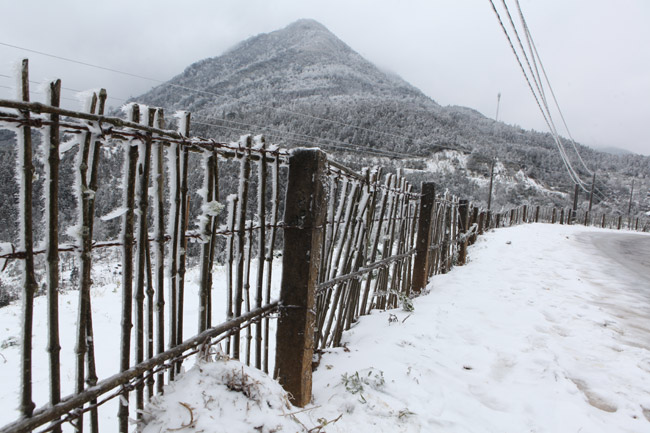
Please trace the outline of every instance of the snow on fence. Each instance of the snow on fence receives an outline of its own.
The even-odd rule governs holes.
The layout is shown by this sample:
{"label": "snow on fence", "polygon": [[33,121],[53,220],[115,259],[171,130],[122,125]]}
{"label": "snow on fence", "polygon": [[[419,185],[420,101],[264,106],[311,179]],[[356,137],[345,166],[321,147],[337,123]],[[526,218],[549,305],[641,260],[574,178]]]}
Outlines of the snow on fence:
{"label": "snow on fence", "polygon": [[[262,137],[245,136],[236,144],[190,136],[190,113],[177,113],[177,131],[167,130],[163,110],[131,104],[126,109],[128,120],[103,115],[106,91],[91,95],[86,113],[59,109],[60,80],[50,83],[47,104],[29,102],[28,62],[24,60],[21,74],[22,101],[0,100],[0,126],[16,133],[20,190],[20,236],[18,245],[0,252],[0,259],[21,261],[23,275],[20,418],[1,428],[0,432],[61,431],[69,423],[75,431],[100,431],[99,409],[110,400],[118,400],[117,431],[128,432],[130,419],[141,420],[144,406],[180,372],[184,362],[211,356],[218,350],[268,373],[272,365],[274,377],[289,391],[294,404],[304,406],[311,398],[311,373],[322,349],[340,345],[343,332],[371,309],[410,308],[410,299],[422,291],[431,277],[466,262],[467,248],[487,229],[532,222],[593,224],[621,229],[623,218],[597,218],[571,210],[522,206],[494,215],[448,194],[436,195],[436,184],[424,182],[419,194],[401,175],[366,169],[359,174],[333,161],[319,149],[296,149],[290,152],[267,145]],[[119,369],[99,377],[95,355],[102,342],[93,338],[93,309],[91,269],[99,248],[117,249],[121,260],[121,327],[113,332],[119,343]],[[62,254],[76,253],[80,264],[74,368],[73,393],[63,398],[58,295]],[[100,174],[105,151],[122,153],[123,196],[117,208],[102,219],[121,218],[120,239],[97,240],[96,199],[104,187]],[[48,399],[35,409],[32,380],[34,297],[39,283],[45,283],[48,309]],[[78,149],[73,164],[77,217],[67,228],[68,244],[59,242],[61,177],[61,147]],[[198,258],[199,271],[195,331],[187,332],[188,300],[186,274],[192,250]],[[35,171],[45,177],[42,243],[34,242],[33,198]],[[272,278],[276,250],[282,249],[282,270],[279,299]],[[35,257],[45,254],[43,280],[37,282]],[[32,130],[41,132],[41,152],[33,151]],[[628,228],[647,230],[648,222],[627,221]],[[203,180],[202,185],[190,182],[192,166]],[[216,286],[225,287],[223,300],[213,299]],[[220,281],[213,281],[216,266],[226,270]],[[190,203],[194,195],[200,196],[200,206]],[[114,432],[116,426],[109,423],[100,427]],[[214,318],[225,311],[223,323]],[[283,220],[278,215],[284,202]]]}
{"label": "snow on fence", "polygon": [[[270,316],[279,312],[279,301],[270,299],[274,256],[282,224],[278,222],[281,188],[280,175],[287,170],[289,152],[268,146],[262,137],[243,137],[239,143],[226,144],[190,136],[190,113],[178,113],[178,131],[167,130],[163,110],[131,104],[127,108],[128,120],[104,116],[105,90],[91,96],[86,113],[59,109],[60,80],[49,85],[49,104],[29,103],[28,63],[24,60],[21,73],[22,101],[0,101],[0,125],[16,133],[20,190],[20,243],[1,258],[22,262],[23,288],[22,347],[20,405],[21,418],[1,429],[2,433],[41,430],[59,432],[67,421],[75,431],[99,431],[99,408],[112,399],[119,399],[117,423],[103,428],[128,432],[130,419],[140,420],[146,402],[163,391],[163,385],[180,372],[183,360],[211,355],[219,343],[229,355],[268,372],[271,348]],[[119,370],[98,377],[95,352],[104,342],[93,339],[93,308],[91,271],[94,253],[100,248],[117,248],[121,257],[121,326],[112,333],[119,342]],[[59,318],[60,255],[76,253],[80,266],[78,315],[75,343],[74,394],[61,396],[62,373]],[[101,220],[95,217],[95,198],[102,187],[101,168],[106,150],[123,153],[123,196],[120,205],[108,218],[121,218],[120,239],[97,242],[93,231]],[[35,292],[44,282],[47,289],[48,313],[49,402],[42,401],[35,409],[32,380],[33,360],[33,306]],[[73,165],[77,215],[75,222],[60,221],[59,201],[63,146],[77,150]],[[187,324],[186,274],[191,247],[196,249],[200,268],[197,323]],[[32,178],[44,176],[43,244],[33,239],[35,225]],[[213,300],[213,271],[219,254],[225,270],[226,299]],[[46,255],[44,281],[37,281],[35,255]],[[239,181],[231,192],[219,181],[238,170]],[[201,187],[190,185],[190,167],[200,167]],[[40,149],[33,149],[32,131],[41,133]],[[216,325],[213,316],[225,310],[225,321]],[[190,197],[200,196],[191,212]],[[65,245],[58,242],[61,235],[72,240]],[[59,226],[68,226],[67,233],[59,233]]]}

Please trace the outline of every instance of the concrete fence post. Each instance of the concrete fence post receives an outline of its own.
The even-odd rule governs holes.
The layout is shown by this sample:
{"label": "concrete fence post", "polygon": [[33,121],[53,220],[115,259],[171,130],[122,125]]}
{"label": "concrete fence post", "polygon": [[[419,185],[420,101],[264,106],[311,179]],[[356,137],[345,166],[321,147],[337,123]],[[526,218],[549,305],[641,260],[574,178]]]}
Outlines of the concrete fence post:
{"label": "concrete fence post", "polygon": [[315,298],[327,205],[327,197],[325,186],[326,155],[321,150],[307,149],[300,149],[293,152],[289,162],[289,172],[284,215],[285,225],[284,236],[283,266],[280,298],[281,302],[277,330],[275,377],[290,395],[293,404],[300,407],[307,405],[311,399],[312,383],[312,363],[314,340]]}

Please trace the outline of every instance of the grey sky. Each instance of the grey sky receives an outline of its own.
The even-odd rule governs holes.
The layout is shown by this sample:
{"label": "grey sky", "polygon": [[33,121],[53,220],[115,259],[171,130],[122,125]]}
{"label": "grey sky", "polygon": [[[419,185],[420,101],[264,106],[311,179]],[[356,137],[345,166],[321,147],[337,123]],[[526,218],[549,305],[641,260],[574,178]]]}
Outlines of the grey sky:
{"label": "grey sky", "polygon": [[[197,60],[218,55],[241,40],[256,34],[276,30],[300,18],[312,18],[318,20],[354,49],[377,65],[400,75],[442,105],[464,105],[478,110],[489,117],[495,117],[497,92],[502,92],[499,120],[546,132],[546,126],[493,12],[488,0],[321,0],[132,1],[59,1],[1,0],[3,13],[0,17],[0,42],[29,48],[166,81]],[[647,125],[650,119],[650,0],[519,0],[572,134],[577,141],[592,146],[615,146],[650,155],[650,136]],[[0,45],[0,74],[11,75],[11,62],[29,56],[32,78],[38,81],[54,77],[62,78],[64,86],[75,89],[105,87],[112,97],[126,97],[143,93],[156,83],[52,59]],[[0,97],[14,96],[6,87],[0,87]],[[14,81],[0,76],[0,86],[10,86]],[[507,0],[512,12],[516,13],[514,0]]]}

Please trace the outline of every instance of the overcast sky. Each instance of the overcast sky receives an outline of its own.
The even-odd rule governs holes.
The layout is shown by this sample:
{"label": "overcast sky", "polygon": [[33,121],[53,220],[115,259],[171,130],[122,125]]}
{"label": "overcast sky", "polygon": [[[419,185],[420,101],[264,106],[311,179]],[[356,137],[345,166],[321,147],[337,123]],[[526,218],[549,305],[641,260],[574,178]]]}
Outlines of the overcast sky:
{"label": "overcast sky", "polygon": [[[3,12],[0,18],[0,43],[14,45],[165,81],[200,59],[217,56],[236,43],[255,34],[273,31],[301,18],[315,18],[362,55],[384,69],[395,72],[443,105],[465,105],[495,118],[498,92],[502,92],[499,120],[528,129],[548,131],[488,0],[252,0],[174,1],[114,0],[104,1],[0,0]],[[614,146],[650,155],[650,0],[519,0],[573,137],[579,142],[592,146]],[[25,56],[29,57],[32,80],[60,77],[65,88],[80,89],[106,87],[110,96],[124,98],[143,93],[157,83],[50,58],[0,45],[0,74],[12,75],[12,63]],[[12,80],[0,75],[0,98],[13,97]],[[516,15],[515,0],[507,1]],[[63,95],[72,98],[71,91]]]}

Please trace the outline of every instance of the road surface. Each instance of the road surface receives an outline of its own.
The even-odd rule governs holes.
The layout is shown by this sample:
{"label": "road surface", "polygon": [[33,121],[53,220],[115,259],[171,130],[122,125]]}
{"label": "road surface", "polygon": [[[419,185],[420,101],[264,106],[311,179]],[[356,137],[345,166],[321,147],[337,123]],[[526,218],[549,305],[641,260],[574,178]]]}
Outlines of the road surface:
{"label": "road surface", "polygon": [[578,238],[582,240],[590,243],[598,250],[600,254],[621,266],[641,280],[647,283],[646,288],[650,290],[650,236],[646,234],[618,233],[606,232],[601,233],[595,232],[587,232],[579,234]]}

